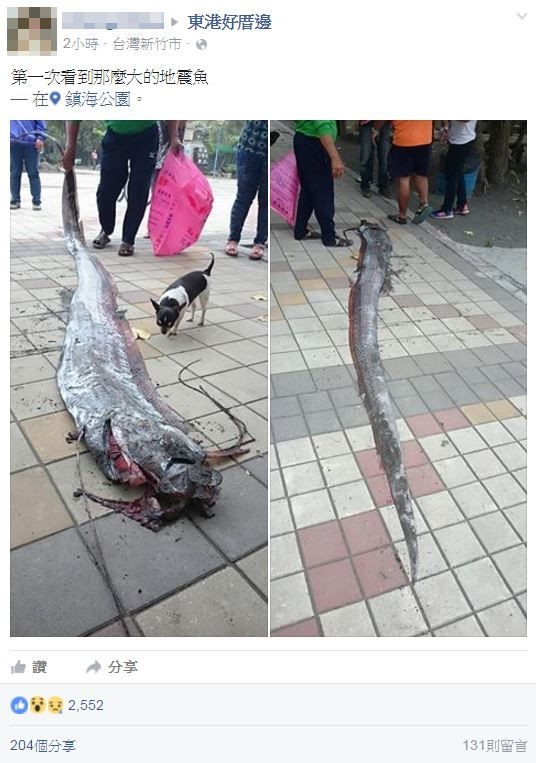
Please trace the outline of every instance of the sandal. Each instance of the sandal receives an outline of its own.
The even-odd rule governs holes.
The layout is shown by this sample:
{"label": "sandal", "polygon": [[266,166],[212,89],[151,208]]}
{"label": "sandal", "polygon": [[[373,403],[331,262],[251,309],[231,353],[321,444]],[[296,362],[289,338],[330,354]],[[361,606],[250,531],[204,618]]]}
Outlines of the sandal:
{"label": "sandal", "polygon": [[401,217],[397,214],[388,214],[388,219],[401,225],[406,225],[407,223],[407,219]]}
{"label": "sandal", "polygon": [[132,256],[134,253],[134,246],[125,242],[122,242],[118,250],[118,255],[121,256]]}
{"label": "sandal", "polygon": [[92,242],[94,248],[98,249],[102,249],[106,247],[111,241],[110,237],[102,229],[97,237]]}
{"label": "sandal", "polygon": [[229,240],[226,245],[225,248],[225,253],[230,256],[237,256],[238,254],[238,242],[233,241]]}
{"label": "sandal", "polygon": [[321,239],[321,234],[318,232],[312,229],[311,229],[307,231],[307,233],[299,240],[317,240]]}
{"label": "sandal", "polygon": [[249,255],[249,260],[261,260],[264,254],[265,250],[265,244],[255,244],[252,249]]}
{"label": "sandal", "polygon": [[431,206],[427,203],[422,203],[424,204],[420,204],[413,218],[412,223],[417,225],[422,223],[433,211]]}
{"label": "sandal", "polygon": [[334,244],[325,245],[331,248],[338,248],[349,247],[353,245],[353,240],[342,237],[337,236]]}

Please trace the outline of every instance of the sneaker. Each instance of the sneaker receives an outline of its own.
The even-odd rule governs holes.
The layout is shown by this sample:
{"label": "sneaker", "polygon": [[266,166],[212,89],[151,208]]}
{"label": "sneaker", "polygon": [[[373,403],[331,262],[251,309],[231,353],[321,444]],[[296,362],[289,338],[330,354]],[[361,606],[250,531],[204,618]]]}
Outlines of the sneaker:
{"label": "sneaker", "polygon": [[421,204],[417,210],[413,218],[412,222],[417,225],[422,223],[426,218],[432,214],[432,207],[427,203],[425,204]]}
{"label": "sneaker", "polygon": [[34,203],[36,202],[32,203],[32,209],[35,211],[41,211],[41,203]]}
{"label": "sneaker", "polygon": [[434,219],[443,220],[453,219],[455,214],[451,211],[447,212],[443,210],[437,210],[433,212],[432,211],[431,215]]}
{"label": "sneaker", "polygon": [[467,204],[463,204],[465,205],[457,207],[454,210],[454,214],[465,215],[469,215],[470,211]]}
{"label": "sneaker", "polygon": [[361,192],[364,197],[366,198],[370,198],[371,196],[371,192],[369,188],[361,188]]}
{"label": "sneaker", "polygon": [[16,202],[12,201],[10,203],[10,209],[13,210],[20,209],[20,202]]}

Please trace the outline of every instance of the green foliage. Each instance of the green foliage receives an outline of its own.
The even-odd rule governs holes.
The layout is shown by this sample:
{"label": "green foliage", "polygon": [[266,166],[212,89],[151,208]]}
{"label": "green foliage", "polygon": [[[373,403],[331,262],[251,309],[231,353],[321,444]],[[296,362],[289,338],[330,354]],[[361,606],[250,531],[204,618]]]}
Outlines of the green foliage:
{"label": "green foliage", "polygon": [[[244,120],[193,120],[188,122],[188,126],[194,128],[194,134],[203,141],[209,153],[214,154],[217,147],[220,154],[233,154],[239,137],[244,125]],[[90,164],[91,151],[96,148],[100,156],[100,145],[106,129],[104,122],[92,120],[82,120],[80,124],[77,146],[76,158],[81,160],[82,164]],[[47,124],[47,130],[50,135],[58,140],[61,145],[65,146],[65,121],[51,120]],[[52,161],[58,161],[57,149],[51,143],[45,149],[47,157]]]}
{"label": "green foliage", "polygon": [[194,127],[194,134],[198,130],[200,134],[204,134],[204,141],[209,153],[215,153],[218,146],[219,152],[228,153],[234,152],[239,137],[245,123],[243,120],[220,120],[202,121],[194,120],[188,123],[188,127]]}
{"label": "green foliage", "polygon": [[[106,129],[103,121],[89,120],[83,120],[80,124],[77,145],[76,158],[81,160],[82,164],[90,164],[90,156],[93,149],[96,149],[100,155],[100,145]],[[65,122],[57,120],[49,120],[47,123],[47,133],[58,140],[61,145],[65,146],[66,139],[65,134]],[[58,153],[56,147],[52,145],[47,145],[46,150],[47,156],[50,156],[53,161],[58,161]]]}

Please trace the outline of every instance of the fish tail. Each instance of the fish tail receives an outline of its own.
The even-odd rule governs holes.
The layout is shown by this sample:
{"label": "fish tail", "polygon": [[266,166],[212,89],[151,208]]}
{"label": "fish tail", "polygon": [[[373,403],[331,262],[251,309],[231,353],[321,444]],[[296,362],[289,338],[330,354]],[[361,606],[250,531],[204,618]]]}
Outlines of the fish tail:
{"label": "fish tail", "polygon": [[418,549],[416,525],[410,499],[408,498],[407,503],[405,500],[403,510],[398,511],[405,541],[409,556],[411,577],[413,583],[416,578],[418,566]]}
{"label": "fish tail", "polygon": [[80,219],[76,177],[73,169],[65,173],[62,197],[62,213],[64,232],[68,248],[71,254],[75,254],[76,250],[81,246],[86,247],[82,224]]}

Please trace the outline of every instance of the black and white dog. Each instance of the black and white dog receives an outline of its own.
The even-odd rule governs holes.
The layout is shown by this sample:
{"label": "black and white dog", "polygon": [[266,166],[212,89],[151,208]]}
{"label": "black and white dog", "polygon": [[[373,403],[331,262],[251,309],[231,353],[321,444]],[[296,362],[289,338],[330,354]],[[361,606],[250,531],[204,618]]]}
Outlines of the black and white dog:
{"label": "black and white dog", "polygon": [[162,334],[175,335],[187,307],[191,305],[191,316],[187,321],[193,321],[197,302],[199,303],[202,311],[201,318],[198,325],[203,326],[210,293],[210,277],[214,262],[214,256],[211,252],[212,261],[204,271],[193,271],[182,276],[170,285],[162,295],[159,301],[151,300],[156,313],[156,320]]}

